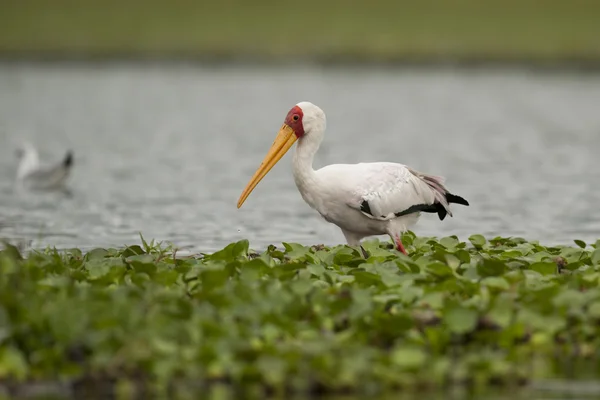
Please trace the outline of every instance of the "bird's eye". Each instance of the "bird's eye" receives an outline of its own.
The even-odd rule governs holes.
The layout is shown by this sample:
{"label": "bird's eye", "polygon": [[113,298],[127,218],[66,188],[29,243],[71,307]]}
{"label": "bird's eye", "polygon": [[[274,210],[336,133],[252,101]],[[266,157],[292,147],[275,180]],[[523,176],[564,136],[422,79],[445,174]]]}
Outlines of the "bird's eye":
{"label": "bird's eye", "polygon": [[298,121],[299,117],[297,114],[293,116],[293,120],[296,121]]}

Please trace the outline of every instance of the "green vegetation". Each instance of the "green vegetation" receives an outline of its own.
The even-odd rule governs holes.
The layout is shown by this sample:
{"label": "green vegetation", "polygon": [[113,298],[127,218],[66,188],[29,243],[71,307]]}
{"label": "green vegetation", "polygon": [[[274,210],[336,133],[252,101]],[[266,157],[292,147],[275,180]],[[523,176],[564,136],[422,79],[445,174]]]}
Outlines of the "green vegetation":
{"label": "green vegetation", "polygon": [[595,0],[515,0],[493,1],[465,0],[382,0],[364,1],[342,0],[305,0],[298,2],[271,0],[248,1],[242,0],[168,2],[155,0],[91,0],[85,1],[63,0],[5,0],[0,2],[0,55],[30,54],[95,56],[220,57],[224,58],[251,57],[259,59],[284,59],[293,62],[305,59],[335,60],[340,59],[383,61],[447,59],[556,61],[567,60],[597,62],[600,57],[600,2]]}
{"label": "green vegetation", "polygon": [[456,237],[426,238],[407,233],[403,239],[410,257],[393,250],[388,242],[368,241],[364,245],[370,256],[365,260],[357,250],[344,245],[331,248],[284,243],[284,250],[271,246],[261,255],[248,250],[248,241],[235,242],[217,253],[179,258],[173,248],[144,243],[121,249],[96,249],[84,254],[76,249],[60,252],[53,250],[35,251],[23,257],[17,248],[7,244],[0,254],[0,384],[8,387],[40,381],[112,383],[121,394],[143,390],[205,393],[221,386],[258,394],[345,392],[371,394],[398,389],[405,391],[436,389],[446,385],[466,385],[477,390],[492,385],[511,387],[539,379],[570,376],[578,365],[585,365],[585,376],[597,378],[600,341],[600,241],[591,246],[576,240],[578,247],[547,247],[517,238],[497,238],[488,241],[478,234],[469,238],[470,243],[460,242]]}

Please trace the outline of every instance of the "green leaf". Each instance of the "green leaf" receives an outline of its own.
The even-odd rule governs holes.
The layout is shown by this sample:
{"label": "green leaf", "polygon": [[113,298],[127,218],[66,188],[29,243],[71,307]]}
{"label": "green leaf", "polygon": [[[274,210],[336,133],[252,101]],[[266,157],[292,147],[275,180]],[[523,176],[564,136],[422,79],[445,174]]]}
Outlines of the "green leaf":
{"label": "green leaf", "polygon": [[100,248],[96,248],[88,252],[84,257],[85,261],[90,261],[92,260],[104,258],[108,256],[108,251],[105,249]]}
{"label": "green leaf", "polygon": [[138,245],[132,245],[134,246],[129,246],[123,251],[122,256],[126,258],[132,256],[145,254],[145,251]]}
{"label": "green leaf", "polygon": [[204,288],[210,289],[214,289],[222,286],[230,279],[229,273],[225,270],[206,270],[201,272],[200,277]]}
{"label": "green leaf", "polygon": [[584,250],[579,248],[563,248],[560,253],[560,255],[566,259],[568,263],[575,262],[581,260],[588,253]]}
{"label": "green leaf", "polygon": [[584,248],[586,247],[586,243],[584,241],[576,239],[575,241],[574,239],[575,244],[577,244],[580,248]]}
{"label": "green leaf", "polygon": [[380,276],[369,272],[358,270],[360,271],[352,271],[351,273],[355,278],[357,283],[367,286],[380,284],[381,280]]}
{"label": "green leaf", "polygon": [[0,348],[0,378],[6,379],[7,378],[14,378],[18,380],[24,380],[28,372],[28,365],[22,353],[17,349],[13,347]]}
{"label": "green leaf", "polygon": [[229,244],[223,249],[212,254],[206,256],[205,258],[208,260],[215,260],[232,261],[237,259],[241,257],[246,258],[248,253],[249,247],[249,241],[244,239],[238,242]]}
{"label": "green leaf", "polygon": [[500,276],[505,273],[506,269],[507,269],[505,263],[498,260],[485,258],[481,263],[477,265],[477,271],[479,275],[483,277],[496,276]]}
{"label": "green leaf", "polygon": [[512,320],[514,312],[512,305],[504,301],[498,300],[494,306],[490,310],[486,316],[494,323],[498,325],[503,328],[505,328],[509,326]]}
{"label": "green leaf", "polygon": [[292,260],[296,260],[301,258],[305,256],[306,254],[310,252],[310,248],[301,245],[296,243],[284,243],[286,242],[282,243],[286,251],[286,255]]}
{"label": "green leaf", "polygon": [[140,238],[140,239],[145,250],[145,252],[150,252],[152,250],[151,248],[145,240],[140,232],[139,234]]}
{"label": "green leaf", "polygon": [[142,254],[144,255],[129,256],[126,260],[133,268],[136,273],[146,273],[151,277],[157,272],[157,267],[153,256],[149,254]]}
{"label": "green leaf", "polygon": [[600,248],[596,248],[598,249],[594,250],[591,256],[591,261],[593,265],[599,265],[600,263]]}
{"label": "green leaf", "polygon": [[161,271],[157,273],[154,277],[154,282],[161,285],[166,286],[170,286],[175,284],[180,275],[175,271],[173,270],[164,270],[166,271]]}
{"label": "green leaf", "polygon": [[543,275],[553,275],[557,273],[557,266],[555,263],[549,262],[537,262],[530,265],[529,268],[530,269],[539,273]]}
{"label": "green leaf", "polygon": [[459,244],[459,240],[455,237],[451,236],[449,237],[444,237],[440,239],[439,243],[443,246],[448,249],[455,249],[458,244]]}
{"label": "green leaf", "polygon": [[473,245],[475,247],[479,249],[480,249],[486,244],[486,240],[484,236],[479,234],[474,234],[476,235],[471,235],[469,238],[469,240]]}
{"label": "green leaf", "polygon": [[443,319],[447,327],[449,328],[451,332],[459,334],[464,334],[472,331],[476,326],[478,319],[478,311],[458,305],[445,308],[443,314]]}
{"label": "green leaf", "polygon": [[23,259],[22,255],[20,253],[19,249],[15,246],[11,244],[6,241],[2,241],[4,248],[0,253],[15,261],[19,261]]}
{"label": "green leaf", "polygon": [[483,279],[482,278],[481,284],[490,287],[495,288],[501,290],[508,290],[510,287],[508,282],[505,278],[501,277],[491,276],[493,277],[487,277]]}
{"label": "green leaf", "polygon": [[600,300],[596,300],[588,306],[588,314],[593,318],[600,320]]}
{"label": "green leaf", "polygon": [[427,265],[426,270],[431,274],[438,277],[444,278],[453,276],[453,270],[447,265],[440,262],[434,262]]}
{"label": "green leaf", "polygon": [[427,356],[423,349],[414,347],[402,346],[394,349],[391,355],[391,360],[394,364],[402,369],[410,370],[414,369],[418,369],[425,366],[427,360]]}
{"label": "green leaf", "polygon": [[234,244],[234,245],[232,249],[232,256],[235,258],[248,255],[249,245],[249,241],[245,239],[243,239]]}

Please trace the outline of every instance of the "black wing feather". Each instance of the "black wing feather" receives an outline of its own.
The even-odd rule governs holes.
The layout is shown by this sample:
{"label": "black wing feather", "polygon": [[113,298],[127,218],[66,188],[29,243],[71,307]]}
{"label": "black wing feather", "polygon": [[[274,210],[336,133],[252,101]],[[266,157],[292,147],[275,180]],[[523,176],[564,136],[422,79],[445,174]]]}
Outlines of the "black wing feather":
{"label": "black wing feather", "polygon": [[[447,211],[440,202],[436,202],[432,204],[420,204],[414,205],[402,211],[395,213],[395,216],[398,217],[418,212],[437,213],[440,220],[444,220],[447,214]],[[469,206],[469,204],[467,200],[457,195],[448,192],[445,194],[447,202]],[[367,200],[363,200],[359,209],[363,212],[373,216],[370,206]]]}

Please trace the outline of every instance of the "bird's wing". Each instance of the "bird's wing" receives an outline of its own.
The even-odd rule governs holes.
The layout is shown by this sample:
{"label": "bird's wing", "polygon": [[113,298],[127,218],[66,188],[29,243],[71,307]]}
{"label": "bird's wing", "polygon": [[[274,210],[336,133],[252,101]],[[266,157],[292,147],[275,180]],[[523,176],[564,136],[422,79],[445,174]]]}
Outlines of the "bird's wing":
{"label": "bird's wing", "polygon": [[[400,216],[422,211],[431,212],[439,212],[440,205],[451,216],[445,194],[447,191],[443,184],[443,178],[420,173],[411,169],[404,165],[393,163],[362,163],[350,165],[337,165],[337,176],[344,175],[346,182],[346,191],[350,193],[347,205],[359,211],[369,218],[380,220],[389,220]],[[343,168],[344,174],[339,174]]]}

